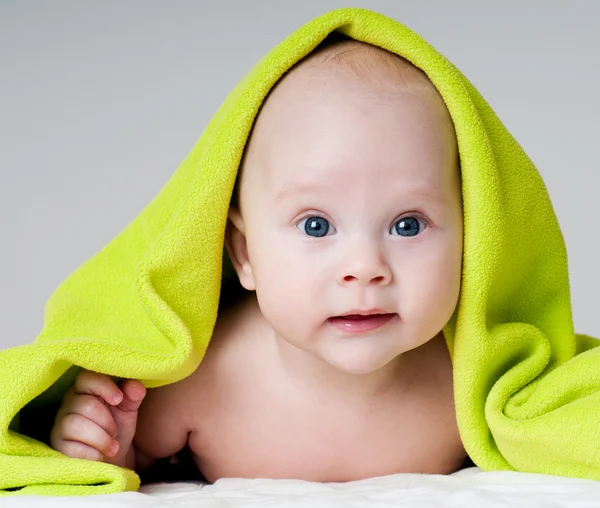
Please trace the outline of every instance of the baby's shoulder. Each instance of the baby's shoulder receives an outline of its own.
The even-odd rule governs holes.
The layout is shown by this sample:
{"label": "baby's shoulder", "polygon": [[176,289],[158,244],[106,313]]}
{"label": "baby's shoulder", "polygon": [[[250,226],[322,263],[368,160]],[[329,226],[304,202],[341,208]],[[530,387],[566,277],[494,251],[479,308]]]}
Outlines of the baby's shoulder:
{"label": "baby's shoulder", "polygon": [[233,357],[238,355],[242,349],[247,347],[252,338],[256,335],[256,324],[262,316],[255,296],[252,294],[240,300],[231,306],[219,311],[213,332],[204,358],[200,365],[205,364],[205,367],[213,362],[218,360],[221,365],[224,359]]}
{"label": "baby's shoulder", "polygon": [[242,374],[247,363],[244,359],[252,352],[252,338],[256,335],[255,326],[257,306],[254,298],[248,297],[243,300],[229,307],[218,315],[214,329],[204,356],[194,373],[181,381],[189,386],[199,396],[210,398],[212,389],[218,387],[220,383],[226,382],[231,385],[231,379]]}

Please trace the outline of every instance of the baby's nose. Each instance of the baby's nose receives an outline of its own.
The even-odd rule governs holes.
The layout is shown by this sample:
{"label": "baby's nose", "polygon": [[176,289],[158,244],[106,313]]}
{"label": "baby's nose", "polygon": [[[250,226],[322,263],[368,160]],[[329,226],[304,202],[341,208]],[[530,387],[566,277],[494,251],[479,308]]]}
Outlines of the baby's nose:
{"label": "baby's nose", "polygon": [[351,283],[356,281],[358,283],[363,282],[366,284],[371,284],[388,285],[390,278],[384,275],[373,276],[373,277],[357,275],[348,274],[343,277],[343,283]]}
{"label": "baby's nose", "polygon": [[353,251],[341,266],[338,275],[338,283],[341,285],[358,284],[365,285],[388,285],[392,279],[392,271],[388,262],[376,248],[370,247],[364,247]]}

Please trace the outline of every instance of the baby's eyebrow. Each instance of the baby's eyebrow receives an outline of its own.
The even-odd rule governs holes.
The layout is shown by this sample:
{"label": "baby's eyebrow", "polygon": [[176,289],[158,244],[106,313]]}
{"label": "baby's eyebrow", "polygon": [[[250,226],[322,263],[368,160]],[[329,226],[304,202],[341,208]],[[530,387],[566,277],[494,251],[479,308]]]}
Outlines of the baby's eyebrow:
{"label": "baby's eyebrow", "polygon": [[436,189],[432,189],[431,187],[417,187],[410,189],[406,190],[404,193],[408,195],[416,195],[426,199],[430,201],[440,202],[441,201],[445,201],[444,193]]}
{"label": "baby's eyebrow", "polygon": [[284,198],[290,193],[299,194],[315,194],[323,191],[326,188],[322,185],[314,182],[293,182],[283,186],[276,194],[274,198],[276,202],[280,201]]}
{"label": "baby's eyebrow", "polygon": [[[296,195],[309,194],[317,194],[324,191],[327,188],[322,183],[310,182],[294,182],[284,185],[276,194],[273,201],[277,202],[282,200],[291,193]],[[425,201],[439,204],[447,201],[442,191],[428,186],[417,186],[399,189],[398,194],[398,199],[409,196],[417,196]]]}

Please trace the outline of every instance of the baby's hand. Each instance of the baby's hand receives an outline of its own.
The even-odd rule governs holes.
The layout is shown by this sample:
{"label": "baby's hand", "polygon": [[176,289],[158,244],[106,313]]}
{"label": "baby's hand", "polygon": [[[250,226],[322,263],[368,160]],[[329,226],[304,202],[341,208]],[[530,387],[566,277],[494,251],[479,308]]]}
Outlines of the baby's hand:
{"label": "baby's hand", "polygon": [[108,376],[90,371],[83,370],[77,377],[73,387],[68,390],[63,399],[50,435],[50,443],[53,448],[71,457],[105,462],[133,469],[135,460],[132,443],[136,428],[138,409],[146,394],[146,389],[139,381],[128,380],[117,386]]}

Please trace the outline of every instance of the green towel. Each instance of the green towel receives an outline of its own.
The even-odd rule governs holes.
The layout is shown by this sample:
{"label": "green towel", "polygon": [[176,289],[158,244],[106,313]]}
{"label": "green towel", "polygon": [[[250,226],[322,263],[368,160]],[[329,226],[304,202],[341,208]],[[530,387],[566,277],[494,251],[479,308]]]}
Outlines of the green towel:
{"label": "green towel", "polygon": [[155,199],[112,241],[65,280],[46,303],[44,328],[34,343],[0,352],[0,488],[2,493],[71,495],[136,490],[140,482],[134,472],[107,464],[67,458],[24,432],[24,414],[54,404],[74,374],[73,365],[123,378],[141,379],[148,388],[178,381],[194,371],[202,359],[216,319],[222,272],[223,239],[228,206],[247,136],[264,97],[281,76],[333,31],[382,47],[409,60],[427,74],[444,99],[455,124],[461,163],[464,211],[464,246],[461,296],[455,313],[444,330],[454,364],[456,409],[461,436],[471,459],[484,470],[511,470],[600,479],[600,350],[595,339],[574,333],[571,314],[566,249],[551,203],[538,171],[489,106],[459,70],[418,35],[393,19],[365,9],[347,8],[329,12],[302,26],[264,56],[233,90],[207,126],[199,141]]}

